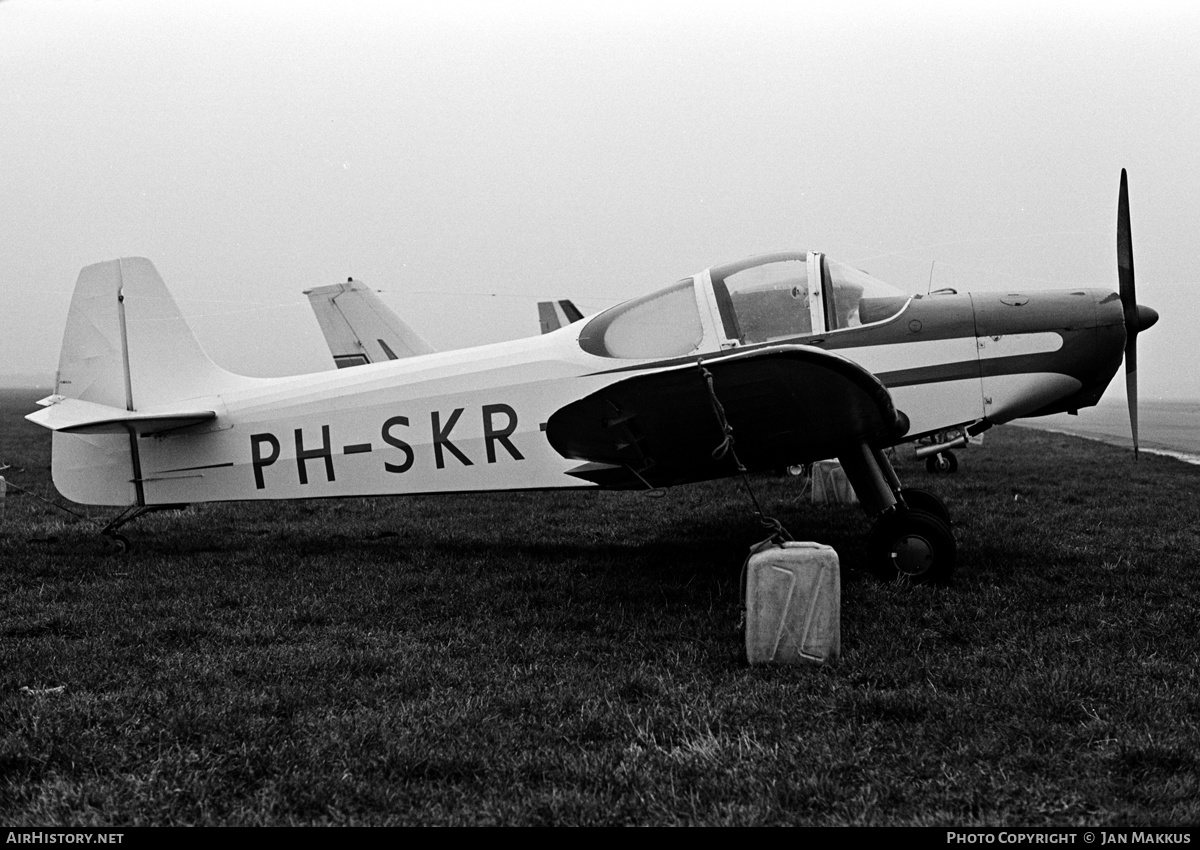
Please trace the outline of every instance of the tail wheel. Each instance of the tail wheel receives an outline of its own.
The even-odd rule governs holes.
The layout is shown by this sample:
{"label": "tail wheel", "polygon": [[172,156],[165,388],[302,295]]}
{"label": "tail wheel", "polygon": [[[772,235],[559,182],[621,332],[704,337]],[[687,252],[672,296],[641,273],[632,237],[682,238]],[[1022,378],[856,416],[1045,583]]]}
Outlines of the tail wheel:
{"label": "tail wheel", "polygon": [[952,451],[944,451],[929,457],[926,461],[926,468],[928,472],[935,474],[943,473],[948,474],[956,472],[958,468],[958,462],[956,457]]}
{"label": "tail wheel", "polygon": [[949,583],[956,565],[956,542],[949,526],[936,515],[910,508],[891,511],[879,519],[872,531],[868,547],[873,570],[884,580],[907,580],[916,584],[944,585]]}
{"label": "tail wheel", "polygon": [[125,536],[114,531],[103,535],[115,545],[118,554],[123,554],[128,552],[131,547],[131,543]]}

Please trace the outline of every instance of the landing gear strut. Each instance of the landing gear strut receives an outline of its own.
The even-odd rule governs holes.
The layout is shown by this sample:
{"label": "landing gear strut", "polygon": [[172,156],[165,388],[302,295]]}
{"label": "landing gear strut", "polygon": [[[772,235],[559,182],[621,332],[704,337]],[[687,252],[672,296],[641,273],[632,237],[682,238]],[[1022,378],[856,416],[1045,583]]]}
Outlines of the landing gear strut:
{"label": "landing gear strut", "polygon": [[877,519],[867,542],[871,571],[888,580],[904,579],[917,584],[947,584],[956,566],[957,551],[949,514],[944,504],[932,493],[914,488],[903,488],[892,466],[882,451],[860,443],[839,458],[866,512]]}

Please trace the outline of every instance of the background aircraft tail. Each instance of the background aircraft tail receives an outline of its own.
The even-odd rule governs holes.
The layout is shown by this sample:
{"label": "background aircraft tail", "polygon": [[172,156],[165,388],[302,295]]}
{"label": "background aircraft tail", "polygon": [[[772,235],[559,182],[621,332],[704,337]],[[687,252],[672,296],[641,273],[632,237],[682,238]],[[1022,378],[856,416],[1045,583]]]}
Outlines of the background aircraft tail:
{"label": "background aircraft tail", "polygon": [[305,290],[337,367],[342,368],[430,353],[436,350],[383,303],[377,295],[362,283],[351,278],[345,283]]}
{"label": "background aircraft tail", "polygon": [[538,308],[541,331],[544,334],[566,326],[583,318],[583,314],[578,309],[570,300],[559,300],[538,302]]}

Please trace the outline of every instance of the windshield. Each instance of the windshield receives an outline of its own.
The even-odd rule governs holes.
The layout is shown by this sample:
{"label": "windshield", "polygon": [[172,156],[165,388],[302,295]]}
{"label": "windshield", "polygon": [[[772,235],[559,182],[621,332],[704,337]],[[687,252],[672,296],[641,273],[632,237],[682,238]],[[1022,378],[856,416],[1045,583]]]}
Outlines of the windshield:
{"label": "windshield", "polygon": [[598,356],[629,359],[669,358],[690,354],[700,346],[703,336],[703,329],[696,302],[693,279],[689,278],[649,295],[623,303],[601,313],[587,323],[579,337],[580,346],[587,352]]}
{"label": "windshield", "polygon": [[712,269],[711,274],[713,290],[726,338],[745,344],[756,344],[813,335],[880,322],[897,315],[910,301],[907,294],[849,265],[829,260],[823,254],[790,252],[759,257]]}
{"label": "windshield", "polygon": [[826,259],[824,270],[828,281],[830,316],[829,329],[833,330],[870,324],[888,319],[897,314],[908,304],[909,296],[902,291],[846,264]]}

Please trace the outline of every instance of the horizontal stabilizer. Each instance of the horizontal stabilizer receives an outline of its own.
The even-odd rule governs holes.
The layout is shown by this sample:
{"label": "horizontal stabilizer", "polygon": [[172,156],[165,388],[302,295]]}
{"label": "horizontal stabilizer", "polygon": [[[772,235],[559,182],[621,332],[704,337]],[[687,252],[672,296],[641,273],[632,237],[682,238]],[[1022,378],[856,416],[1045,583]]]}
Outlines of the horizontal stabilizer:
{"label": "horizontal stabilizer", "polygon": [[132,430],[139,435],[155,434],[202,423],[215,419],[218,414],[213,410],[161,410],[150,412],[129,411],[110,406],[55,395],[39,401],[44,409],[28,415],[26,419],[52,431],[60,433],[97,434],[125,434]]}

